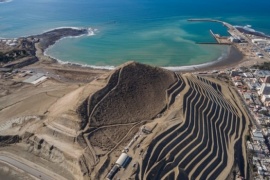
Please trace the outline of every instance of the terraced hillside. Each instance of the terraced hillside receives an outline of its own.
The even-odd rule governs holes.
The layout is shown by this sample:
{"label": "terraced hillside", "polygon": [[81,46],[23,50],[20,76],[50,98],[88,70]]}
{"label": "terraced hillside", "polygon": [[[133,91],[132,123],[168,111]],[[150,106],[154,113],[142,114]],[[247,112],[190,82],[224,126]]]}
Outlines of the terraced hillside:
{"label": "terraced hillside", "polygon": [[183,108],[177,110],[182,112],[184,118],[183,122],[176,124],[157,135],[150,144],[144,157],[142,164],[141,179],[224,179],[228,176],[233,165],[237,164],[241,172],[245,177],[246,171],[245,151],[242,147],[244,140],[244,134],[247,128],[248,120],[246,114],[239,106],[233,93],[228,89],[201,77],[193,76],[186,76],[185,78],[187,85],[184,93],[180,92],[180,100]]}
{"label": "terraced hillside", "polygon": [[[65,85],[54,82],[48,82],[36,88],[34,92],[23,91],[18,103],[1,111],[0,116],[6,118],[0,129],[0,151],[4,150],[28,159],[68,179],[105,179],[121,153],[125,151],[130,158],[130,164],[125,168],[120,168],[114,179],[130,179],[225,179],[233,171],[233,167],[239,167],[241,174],[246,177],[246,168],[247,169],[244,140],[244,136],[247,131],[248,119],[235,93],[227,84],[213,80],[189,74],[178,74],[170,71],[133,62],[129,62],[110,72],[95,78],[91,83],[76,85]],[[16,102],[12,95],[1,99],[3,101]],[[14,114],[14,110],[20,113],[8,120],[7,115]],[[45,100],[40,101],[37,97]]]}

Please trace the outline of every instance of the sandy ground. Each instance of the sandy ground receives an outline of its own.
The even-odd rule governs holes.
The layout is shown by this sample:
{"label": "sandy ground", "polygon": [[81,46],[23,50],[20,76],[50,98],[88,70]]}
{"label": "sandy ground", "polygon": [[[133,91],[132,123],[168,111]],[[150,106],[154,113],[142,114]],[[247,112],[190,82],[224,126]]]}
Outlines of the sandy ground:
{"label": "sandy ground", "polygon": [[37,115],[39,116],[44,115],[51,105],[53,104],[60,98],[69,92],[79,87],[75,85],[53,84],[50,80],[37,87],[34,86],[21,89],[18,93],[16,93],[5,96],[0,99],[0,107],[1,111],[0,112],[0,116],[1,122],[12,118],[16,118],[18,116]]}
{"label": "sandy ground", "polygon": [[34,180],[37,178],[31,177],[31,176],[16,168],[8,165],[8,164],[0,162],[0,175],[1,179],[14,180]]}
{"label": "sandy ground", "polygon": [[[88,146],[82,148],[79,144],[79,140],[75,138],[83,132],[80,129],[81,118],[76,111],[79,105],[98,90],[106,86],[110,75],[109,70],[93,69],[70,64],[63,65],[56,62],[55,60],[43,55],[44,50],[35,44],[37,56],[40,62],[21,68],[24,70],[30,70],[36,73],[43,73],[50,78],[37,86],[21,83],[22,79],[14,75],[8,78],[0,78],[0,111],[1,135],[29,132],[35,134],[25,145],[25,142],[16,145],[16,149],[12,149],[12,147],[0,148],[0,151],[10,151],[13,153],[20,153],[25,159],[29,158],[39,164],[45,164],[43,167],[58,173],[68,179],[81,179],[82,172],[80,172],[78,160],[85,152]],[[97,134],[90,137],[92,144],[97,145],[92,148],[93,157],[84,157],[93,164],[99,163],[95,168],[93,174],[100,174],[104,177],[110,169],[110,165],[114,163],[121,152],[139,130],[143,123],[150,121],[151,117],[146,118],[141,122],[130,123],[129,120],[136,116],[132,113],[129,117],[125,118],[114,116],[118,119],[124,119],[117,124],[101,127],[100,131],[96,130]],[[154,129],[151,135],[142,135],[131,147],[131,154],[133,158],[131,166],[135,163],[139,165],[142,161],[142,155],[156,135],[172,126],[183,122],[184,115],[178,111],[183,109],[182,101],[177,101],[170,107],[169,111],[157,118],[146,126]],[[202,68],[195,68],[185,71],[200,71],[221,70],[243,66],[249,66],[269,60],[267,58],[261,59],[245,55],[245,56],[232,46],[229,56],[223,60]],[[111,93],[112,97],[107,99],[109,106],[102,107],[100,111],[112,109],[125,103],[125,99],[118,104],[112,104],[114,98],[119,96],[118,92]],[[136,168],[125,171],[123,170],[118,174],[128,177]],[[145,108],[136,110],[137,114],[141,115],[144,110],[150,107],[148,103],[144,103]],[[219,177],[224,179],[231,169],[228,169]],[[130,105],[134,99],[134,95],[129,91],[129,99],[133,100],[127,104]],[[176,99],[181,99],[185,93],[188,93],[186,88]],[[233,163],[232,156],[229,156],[228,161],[229,166]],[[127,121],[124,127],[115,128],[126,120]],[[153,101],[151,105],[154,106],[160,102]],[[167,103],[168,99],[164,100],[161,98],[162,103]],[[233,151],[233,147],[229,146],[229,152]],[[59,161],[57,165],[49,161]],[[143,99],[149,98],[147,94]],[[95,160],[95,155],[100,158]],[[136,104],[140,104],[140,101],[136,101]],[[179,173],[178,168],[174,172]],[[120,107],[124,109],[128,106]],[[53,153],[49,150],[53,148]],[[149,83],[145,82],[144,85]]]}
{"label": "sandy ground", "polygon": [[[13,135],[18,134],[23,135],[26,131],[29,132],[36,133],[36,138],[47,140],[42,151],[46,151],[46,148],[57,147],[56,151],[51,153],[61,157],[57,149],[65,153],[65,157],[78,161],[78,158],[83,154],[84,150],[76,144],[73,144],[75,138],[78,134],[79,125],[78,118],[76,114],[76,107],[89,95],[102,87],[104,83],[91,85],[84,89],[80,88],[105,72],[101,70],[93,70],[68,67],[64,68],[59,65],[50,66],[42,64],[36,64],[30,67],[29,66],[24,69],[30,69],[36,72],[42,72],[46,74],[48,72],[49,79],[37,86],[23,83],[18,83],[19,80],[16,74],[14,76],[7,79],[0,79],[2,85],[0,89],[6,93],[0,96],[0,135]],[[36,148],[22,143],[22,144],[10,149],[0,148],[0,152],[10,152],[18,154],[27,159],[30,159],[44,167],[44,168],[53,167],[53,171],[60,174],[68,179],[72,179],[77,176],[75,172],[73,176],[67,176],[66,167],[74,172],[79,171],[68,162],[62,162],[62,165],[53,165],[48,161],[38,162],[38,157],[33,158],[35,155],[29,152],[29,148]],[[49,119],[45,118],[50,112],[51,115]],[[11,178],[7,173],[3,172],[3,176],[6,175]],[[41,153],[38,149],[33,152]],[[81,179],[79,177],[74,179]]]}
{"label": "sandy ground", "polygon": [[[182,99],[188,91],[188,86],[176,97],[176,102],[159,118],[155,119],[149,123],[145,124],[148,129],[152,129],[152,133],[146,134],[140,130],[132,137],[134,138],[138,135],[140,136],[135,140],[134,140],[129,149],[128,153],[132,158],[127,168],[122,168],[117,174],[115,178],[120,178],[127,179],[131,177],[134,178],[136,177],[136,173],[141,172],[142,165],[142,161],[147,149],[149,146],[157,136],[176,125],[179,126],[185,121],[184,115],[182,112],[183,103]],[[226,179],[232,168],[234,163],[234,154],[233,156],[234,148],[234,142],[232,141],[228,142],[227,152],[229,155],[227,159],[227,166],[217,179]],[[238,103],[239,99],[233,100],[235,99],[230,90],[229,91],[229,86],[225,83],[223,83],[222,91],[227,99],[233,104]],[[246,124],[245,127],[240,127],[244,129],[244,134],[247,133],[248,126]],[[114,157],[110,155],[111,161],[116,161],[118,156]],[[243,143],[243,154],[245,158],[245,146]],[[174,171],[176,174],[179,173],[177,167]],[[155,149],[154,151],[158,153],[161,150]],[[213,80],[215,81],[220,83],[220,81]],[[234,139],[234,136],[230,137]],[[243,112],[245,110],[241,109]],[[164,146],[167,144],[165,142]],[[168,159],[170,154],[168,154]],[[192,157],[189,158],[192,160]],[[196,147],[193,148],[196,149]]]}
{"label": "sandy ground", "polygon": [[[47,74],[50,78],[38,86],[22,84],[5,95],[0,98],[0,117],[1,123],[14,128],[1,132],[1,134],[14,134],[27,131],[36,134],[30,140],[30,144],[21,143],[15,146],[23,157],[34,159],[35,155],[45,158],[45,164],[44,168],[50,167],[50,161],[60,162],[58,166],[51,166],[55,169],[48,168],[67,178],[66,170],[73,174],[73,178],[78,179],[82,179],[78,163],[78,159],[85,153],[86,149],[79,146],[76,137],[82,132],[79,124],[81,120],[76,111],[76,108],[81,105],[83,101],[100,89],[106,86],[111,74],[103,74],[107,71],[76,67],[68,66],[62,66],[57,64],[47,65],[41,63],[26,67],[23,69],[30,69],[36,72],[42,72]],[[93,154],[99,156],[99,160],[97,165],[94,169],[92,178],[95,179],[100,169],[104,169],[100,177],[104,177],[110,169],[106,164],[109,157],[109,163],[114,163],[121,152],[139,130],[142,125],[150,120],[151,115],[141,123],[135,124],[127,123],[124,127],[123,122],[119,121],[119,125],[123,124],[123,128],[116,128],[117,126],[103,126],[93,138],[90,142],[93,145]],[[130,147],[130,154],[133,158],[130,167],[134,164],[141,164],[143,157],[141,152],[145,152],[150,143],[156,135],[170,127],[183,121],[184,116],[181,112],[183,106],[181,100],[188,89],[183,89],[178,97],[176,97],[176,102],[170,107],[169,111],[154,120],[153,122],[146,125],[150,129],[154,129],[150,135],[143,135]],[[28,122],[24,120],[14,123],[18,118],[32,116],[40,117],[41,120],[34,119]],[[125,171],[121,170],[118,175],[128,178],[134,169],[132,168]],[[108,98],[108,103],[114,102],[110,100],[118,96],[117,92],[111,93],[112,98]],[[233,163],[232,156],[229,156],[228,161],[229,167]],[[230,167],[221,177],[226,177],[230,171]],[[12,150],[12,147],[0,149],[0,151]],[[48,153],[53,146],[53,158]],[[111,107],[107,107],[107,110],[112,109],[117,106],[117,103]],[[129,91],[129,97],[134,99],[134,95]],[[232,145],[227,151],[233,151]],[[5,83],[6,88],[12,85]],[[84,82],[86,76],[90,79]],[[96,138],[98,143],[92,142]],[[159,102],[152,101],[154,105]],[[13,78],[8,81],[16,81]],[[110,144],[111,146],[106,146],[106,143]],[[171,82],[176,82],[172,78]],[[38,156],[34,161],[38,161]],[[94,161],[90,156],[90,161]],[[179,171],[175,168],[175,172]],[[103,139],[98,137],[104,137]]]}

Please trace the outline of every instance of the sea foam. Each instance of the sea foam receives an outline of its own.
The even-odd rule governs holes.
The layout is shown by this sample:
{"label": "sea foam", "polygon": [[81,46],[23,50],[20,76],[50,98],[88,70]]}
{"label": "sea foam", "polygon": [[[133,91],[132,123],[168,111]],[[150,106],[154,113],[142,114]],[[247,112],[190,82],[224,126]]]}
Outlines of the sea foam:
{"label": "sea foam", "polygon": [[96,32],[98,32],[98,29],[96,29],[88,28],[88,30],[87,28],[88,32],[87,36],[91,36],[96,35]]}
{"label": "sea foam", "polygon": [[235,25],[237,26],[233,26],[236,28],[246,30],[244,31],[248,32],[252,34],[255,34],[263,36],[270,37],[270,36],[262,32],[258,31],[257,31],[254,29],[253,29],[251,25],[241,26]]}
{"label": "sea foam", "polygon": [[5,0],[7,1],[3,1],[1,2],[0,0],[0,4],[3,3],[8,3],[14,0]]}
{"label": "sea foam", "polygon": [[[64,61],[54,57],[48,54],[48,50],[51,48],[58,42],[66,38],[76,38],[81,37],[86,35],[84,33],[83,35],[75,36],[67,36],[62,38],[55,42],[55,44],[54,44],[50,46],[44,51],[44,55],[56,60],[58,63],[63,64],[77,65],[83,67],[89,67],[95,69],[104,69],[111,70],[115,69],[115,66],[100,66],[84,64],[79,63],[75,63],[67,61]],[[90,27],[90,28],[86,29],[88,30],[87,36],[95,36],[98,31],[98,29],[94,29]],[[44,32],[54,31],[52,30],[67,28],[77,29],[79,30],[84,28],[76,27],[60,27],[52,29],[51,29]]]}

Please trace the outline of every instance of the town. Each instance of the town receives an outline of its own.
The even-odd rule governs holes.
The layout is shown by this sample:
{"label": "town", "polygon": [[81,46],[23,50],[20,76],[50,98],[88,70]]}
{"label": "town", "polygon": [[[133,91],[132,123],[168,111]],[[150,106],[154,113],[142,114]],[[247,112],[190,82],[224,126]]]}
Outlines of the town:
{"label": "town", "polygon": [[[248,153],[248,159],[250,166],[251,174],[254,179],[263,179],[270,177],[270,132],[270,71],[268,60],[270,56],[270,41],[269,37],[257,32],[249,31],[250,27],[246,26],[242,27],[231,26],[229,23],[208,19],[192,19],[189,21],[208,21],[221,23],[228,27],[228,31],[231,36],[229,37],[223,37],[218,34],[214,34],[210,29],[210,32],[216,40],[218,44],[233,44],[247,59],[251,59],[253,60],[247,61],[245,65],[223,70],[221,71],[216,70],[193,73],[196,74],[201,74],[218,78],[223,77],[228,82],[230,81],[236,89],[243,101],[243,106],[246,108],[251,120],[252,125],[250,128],[250,134],[246,136],[246,145]],[[219,74],[216,76],[213,74]],[[252,67],[247,67],[248,65]]]}
{"label": "town", "polygon": [[270,156],[269,152],[270,146],[269,142],[270,138],[270,118],[269,114],[270,110],[270,71],[266,70],[239,68],[239,69],[230,71],[231,80],[237,89],[243,100],[243,106],[245,106],[248,111],[253,125],[250,129],[250,136],[246,136],[246,143],[247,149],[250,154],[250,164],[253,171],[253,175],[254,179],[263,179],[270,176]]}

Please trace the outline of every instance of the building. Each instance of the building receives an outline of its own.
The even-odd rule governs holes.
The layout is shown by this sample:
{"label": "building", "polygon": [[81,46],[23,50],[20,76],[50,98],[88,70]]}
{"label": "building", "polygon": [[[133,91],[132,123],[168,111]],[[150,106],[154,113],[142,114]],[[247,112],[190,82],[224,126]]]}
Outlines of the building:
{"label": "building", "polygon": [[247,78],[253,78],[253,74],[249,72],[245,72],[244,74],[243,72],[243,76]]}
{"label": "building", "polygon": [[236,77],[232,77],[232,81],[237,82],[241,82],[242,81],[242,77],[240,76],[234,76]]}
{"label": "building", "polygon": [[121,167],[125,168],[125,167],[129,162],[130,158],[131,159],[126,153],[122,153],[118,159],[117,160],[115,164],[108,174],[107,173],[106,179],[108,180],[112,180],[113,178],[120,169]]}
{"label": "building", "polygon": [[234,85],[239,88],[240,88],[244,85],[240,82],[235,82]]}
{"label": "building", "polygon": [[229,37],[230,42],[236,43],[240,43],[241,41],[242,40],[238,37],[230,36],[232,37]]}
{"label": "building", "polygon": [[106,178],[108,180],[112,180],[113,178],[119,170],[119,167],[116,165],[113,166],[113,167],[107,175]]}
{"label": "building", "polygon": [[270,75],[267,75],[264,80],[263,82],[266,83],[270,83]]}
{"label": "building", "polygon": [[258,106],[258,107],[262,106],[262,104],[260,100],[258,98],[254,97],[253,96],[253,100],[254,104]]}
{"label": "building", "polygon": [[252,99],[251,94],[252,93],[244,93],[243,95],[245,100],[248,101]]}
{"label": "building", "polygon": [[42,73],[38,73],[25,80],[22,82],[34,84],[35,85],[40,83],[46,80],[48,78]]}
{"label": "building", "polygon": [[270,107],[270,101],[265,101],[264,104],[264,106],[269,107]]}
{"label": "building", "polygon": [[260,90],[258,92],[259,95],[270,95],[270,84],[268,83],[263,83]]}
{"label": "building", "polygon": [[254,90],[259,91],[261,89],[261,85],[259,83],[255,83],[248,81],[246,83],[250,90]]}
{"label": "building", "polygon": [[247,141],[247,149],[251,151],[255,150],[253,148],[253,145],[249,142],[251,141]]}
{"label": "building", "polygon": [[261,85],[256,78],[244,78],[244,81],[249,88],[250,90],[254,90],[259,91],[261,89]]}
{"label": "building", "polygon": [[230,75],[232,76],[230,77],[240,76],[242,74],[240,72],[236,71],[232,70],[234,71],[231,71]]}
{"label": "building", "polygon": [[252,39],[252,43],[265,44],[269,44],[270,42],[269,40],[263,39]]}
{"label": "building", "polygon": [[263,151],[259,144],[253,144],[253,150],[256,154],[257,153],[263,154]]}
{"label": "building", "polygon": [[269,136],[270,132],[270,128],[264,128],[262,132],[264,136]]}
{"label": "building", "polygon": [[130,158],[126,153],[122,153],[116,162],[117,165],[119,165],[119,167],[125,167]]}
{"label": "building", "polygon": [[268,70],[256,70],[254,73],[255,76],[259,78],[263,78],[270,75],[270,71]]}
{"label": "building", "polygon": [[[255,141],[264,141],[265,140],[263,136],[262,131],[258,129],[254,129],[250,132],[252,140]],[[253,145],[254,149],[255,149],[255,148]]]}
{"label": "building", "polygon": [[268,102],[266,101],[270,101],[270,95],[262,95],[261,100],[263,103]]}
{"label": "building", "polygon": [[265,47],[265,49],[263,49],[267,52],[270,52],[270,45],[269,47]]}
{"label": "building", "polygon": [[[258,112],[262,114],[268,113],[268,111],[266,107],[261,107],[259,111]],[[264,124],[265,124],[265,123],[264,122]]]}

